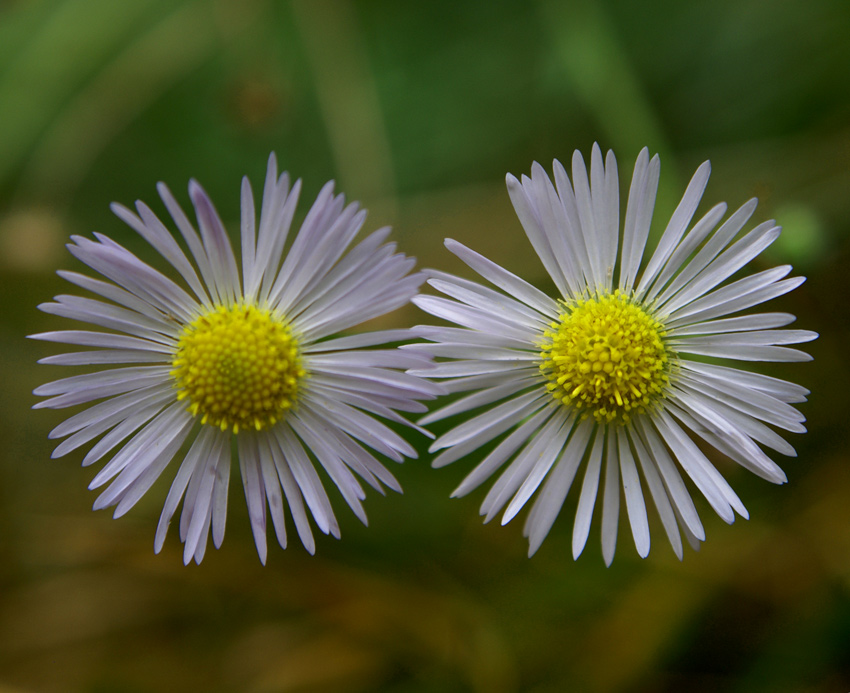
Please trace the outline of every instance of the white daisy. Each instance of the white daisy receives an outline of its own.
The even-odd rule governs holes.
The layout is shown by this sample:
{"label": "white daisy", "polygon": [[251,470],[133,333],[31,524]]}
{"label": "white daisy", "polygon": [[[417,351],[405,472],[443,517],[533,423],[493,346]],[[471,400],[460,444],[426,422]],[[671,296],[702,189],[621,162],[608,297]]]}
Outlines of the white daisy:
{"label": "white daisy", "polygon": [[684,479],[688,478],[725,522],[732,523],[736,512],[747,518],[745,506],[695,440],[700,440],[754,473],[776,484],[787,481],[784,472],[759,446],[794,456],[794,450],[772,427],[802,433],[804,417],[790,405],[805,400],[808,391],[795,384],[718,363],[717,359],[740,361],[806,361],[809,355],[786,346],[815,339],[815,332],[779,329],[795,319],[788,313],[738,313],[796,288],[804,278],[786,278],[792,267],[778,267],[732,281],[727,281],[778,237],[781,229],[768,220],[736,239],[756,207],[756,199],[746,203],[718,227],[727,205],[719,204],[691,224],[709,177],[708,161],[697,170],[654,251],[643,261],[659,176],[659,160],[644,149],[637,158],[622,231],[619,226],[619,184],[615,157],[593,146],[589,176],[580,152],[572,157],[572,183],[561,163],[554,161],[554,186],[540,164],[533,164],[531,178],[507,176],[508,192],[526,233],[560,295],[556,300],[458,242],[447,240],[446,247],[496,288],[434,271],[428,284],[450,298],[419,296],[413,300],[424,311],[462,327],[422,326],[417,333],[435,343],[411,345],[407,349],[446,358],[432,370],[414,369],[411,373],[442,379],[448,393],[472,392],[420,420],[421,425],[486,406],[486,410],[464,421],[433,442],[434,466],[441,467],[495,443],[452,495],[465,495],[505,466],[480,508],[488,521],[504,508],[504,525],[537,493],[524,528],[533,555],[548,533],[578,473],[583,466],[572,542],[573,556],[578,557],[586,543],[601,486],[602,553],[608,565],[615,554],[621,486],[637,551],[644,558],[651,547],[643,484],[648,489],[676,555],[682,557],[681,529],[695,549],[706,535]]}
{"label": "white daisy", "polygon": [[194,180],[188,189],[198,220],[200,236],[164,183],[158,185],[159,194],[191,253],[191,261],[171,233],[144,202],[136,202],[137,214],[116,203],[111,209],[167,260],[186,285],[173,281],[106,236],[72,237],[71,253],[107,280],[61,271],[60,276],[105,300],[63,295],[39,307],[42,311],[92,324],[109,331],[67,330],[31,335],[36,339],[97,348],[44,358],[40,363],[97,366],[94,372],[58,380],[35,389],[35,395],[49,396],[34,407],[61,408],[103,400],[66,420],[51,432],[50,438],[66,438],[53,452],[57,458],[102,435],[82,461],[91,465],[119,447],[89,485],[93,489],[109,484],[93,505],[97,509],[115,505],[115,518],[127,512],[148,490],[186,442],[190,444],[167,495],[155,537],[155,551],[161,551],[170,521],[183,498],[179,535],[184,543],[184,562],[203,560],[210,528],[216,548],[224,537],[232,448],[238,457],[253,534],[261,561],[265,562],[267,505],[280,546],[286,547],[284,508],[288,507],[301,541],[311,554],[315,549],[307,508],[321,531],[339,538],[340,530],[316,462],[361,521],[367,522],[361,500],[366,496],[355,474],[383,493],[382,484],[400,492],[399,483],[367,447],[395,461],[417,456],[412,446],[373,415],[411,426],[397,411],[422,412],[428,409],[416,400],[432,398],[439,388],[403,371],[429,363],[429,357],[396,349],[366,349],[408,339],[408,330],[386,330],[341,337],[331,336],[407,304],[425,277],[410,273],[416,263],[387,242],[388,228],[379,229],[349,250],[367,214],[325,184],[285,255],[284,249],[301,188],[300,180],[291,186],[287,173],[278,176],[275,155],[270,156],[258,228],[251,185],[243,178],[241,194],[241,273],[227,234],[208,196]]}

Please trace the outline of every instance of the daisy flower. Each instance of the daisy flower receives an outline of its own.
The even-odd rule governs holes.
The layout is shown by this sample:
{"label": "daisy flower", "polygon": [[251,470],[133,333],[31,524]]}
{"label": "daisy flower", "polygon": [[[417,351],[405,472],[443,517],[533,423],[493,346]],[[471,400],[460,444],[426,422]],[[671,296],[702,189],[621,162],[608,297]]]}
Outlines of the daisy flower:
{"label": "daisy flower", "polygon": [[736,279],[732,276],[777,239],[781,229],[770,220],[741,235],[757,204],[752,199],[722,222],[727,206],[719,203],[692,224],[710,173],[708,161],[698,168],[653,252],[644,257],[659,177],[659,160],[644,149],[637,158],[621,231],[616,157],[593,146],[589,175],[579,151],[572,158],[572,182],[561,163],[554,161],[554,185],[540,164],[533,164],[531,178],[507,176],[508,191],[523,228],[559,293],[555,299],[458,242],[446,240],[447,248],[495,288],[434,271],[428,283],[448,298],[421,295],[412,300],[424,311],[461,327],[422,326],[416,332],[433,343],[412,345],[408,349],[445,359],[431,370],[414,369],[412,373],[440,379],[449,393],[469,393],[420,420],[421,425],[486,407],[438,438],[431,447],[436,468],[469,456],[488,444],[487,453],[452,495],[461,497],[498,473],[480,508],[487,522],[504,509],[502,525],[509,521],[537,494],[524,526],[531,556],[541,546],[581,469],[572,544],[574,559],[585,547],[597,500],[601,505],[602,556],[608,565],[614,558],[622,493],[637,552],[645,558],[651,545],[644,490],[649,492],[676,556],[683,558],[681,531],[696,549],[706,536],[688,487],[688,479],[727,523],[748,511],[714,464],[716,451],[770,482],[785,483],[786,475],[762,448],[794,456],[794,450],[773,428],[802,433],[804,417],[790,405],[804,401],[808,391],[797,385],[722,363],[726,361],[806,361],[810,356],[787,346],[816,338],[815,332],[779,329],[794,321],[791,314],[775,312],[741,313],[799,286],[804,278],[786,278],[792,268],[786,265]]}
{"label": "daisy flower", "polygon": [[410,273],[415,263],[386,241],[390,229],[379,229],[350,249],[367,213],[333,192],[333,183],[325,184],[285,254],[284,250],[302,185],[277,172],[275,155],[270,156],[258,224],[251,184],[243,178],[241,193],[241,271],[224,226],[205,191],[194,180],[188,185],[200,235],[164,183],[157,189],[190,254],[146,205],[137,201],[136,212],[114,203],[112,211],[164,257],[181,281],[174,281],[105,235],[74,236],[68,250],[104,279],[63,271],[58,274],[99,298],[62,295],[39,309],[105,329],[57,331],[31,335],[36,339],[95,348],[43,358],[40,363],[94,367],[91,372],[54,381],[33,391],[47,398],[35,405],[36,409],[90,405],[55,428],[49,437],[64,438],[52,455],[62,456],[102,435],[83,458],[86,466],[113,454],[91,482],[90,489],[106,486],[93,508],[115,507],[115,518],[127,512],[150,488],[183,447],[187,447],[166,498],[155,537],[155,552],[161,551],[170,522],[182,498],[179,534],[184,544],[184,562],[202,561],[210,532],[217,548],[224,536],[232,456],[238,459],[253,534],[261,562],[265,562],[267,511],[281,547],[286,547],[285,507],[306,550],[316,550],[307,510],[323,534],[341,535],[319,468],[365,525],[364,490],[355,475],[383,493],[382,485],[400,492],[398,481],[369,449],[398,462],[417,455],[412,446],[375,416],[411,426],[398,412],[427,412],[420,400],[434,397],[436,386],[403,371],[429,362],[423,354],[374,347],[408,339],[408,330],[382,330],[342,337],[333,335],[407,304],[425,277]]}

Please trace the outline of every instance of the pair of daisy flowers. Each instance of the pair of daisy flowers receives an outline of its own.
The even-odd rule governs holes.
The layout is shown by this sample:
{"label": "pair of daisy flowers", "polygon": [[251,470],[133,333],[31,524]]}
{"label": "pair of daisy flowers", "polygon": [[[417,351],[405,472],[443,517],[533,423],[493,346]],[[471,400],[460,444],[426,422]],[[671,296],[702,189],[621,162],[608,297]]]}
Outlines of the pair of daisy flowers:
{"label": "pair of daisy flowers", "polygon": [[[540,547],[582,469],[572,543],[575,558],[586,544],[595,508],[601,502],[602,555],[609,565],[615,552],[622,497],[638,554],[646,557],[651,543],[645,496],[651,497],[676,556],[683,556],[682,534],[695,549],[706,536],[688,485],[695,487],[729,524],[747,509],[711,461],[712,449],[771,482],[784,483],[786,476],[763,448],[794,456],[794,450],[774,429],[802,432],[804,418],[792,405],[806,400],[805,388],[717,361],[803,361],[810,356],[787,345],[810,341],[816,333],[784,328],[795,319],[787,313],[740,313],[798,287],[787,265],[730,280],[780,235],[772,220],[741,234],[757,204],[752,199],[722,222],[727,206],[720,203],[693,222],[711,170],[707,162],[697,170],[653,252],[645,253],[659,177],[659,159],[641,150],[635,166],[621,230],[616,159],[593,146],[589,172],[579,151],[572,158],[572,176],[555,160],[554,183],[536,162],[529,177],[507,176],[507,188],[521,224],[560,295],[555,299],[455,240],[445,245],[491,286],[436,271],[414,272],[414,260],[397,251],[384,227],[354,245],[366,213],[326,184],[288,245],[301,186],[269,160],[259,217],[248,178],[242,181],[240,260],[210,199],[194,180],[189,186],[197,230],[164,183],[157,190],[184,244],[140,201],[133,210],[114,203],[113,212],[151,245],[172,268],[168,277],[107,236],[73,237],[69,252],[104,278],[63,271],[59,275],[97,298],[62,295],[39,309],[96,327],[46,332],[32,338],[90,348],[47,357],[40,363],[94,368],[38,387],[39,408],[87,407],[52,430],[50,438],[64,438],[52,455],[62,456],[96,439],[82,464],[109,458],[89,486],[103,488],[94,509],[115,506],[115,517],[126,514],[185,448],[164,504],[153,546],[159,552],[181,500],[179,527],[185,562],[202,560],[210,537],[218,548],[224,537],[232,459],[237,458],[259,560],[266,562],[268,515],[280,546],[287,547],[286,510],[305,549],[315,552],[313,527],[339,538],[340,528],[324,484],[329,479],[356,516],[366,524],[363,482],[379,491],[402,488],[381,459],[400,461],[417,453],[392,423],[432,436],[421,426],[461,414],[464,419],[430,445],[435,468],[468,457],[480,460],[453,494],[460,497],[497,475],[480,508],[487,521],[501,512],[504,525],[535,497],[525,524],[530,555]],[[410,303],[455,326],[422,326],[338,336],[359,324]],[[428,413],[427,400],[458,394],[450,403]],[[443,296],[418,294],[424,281]],[[415,425],[400,413],[427,413]]]}

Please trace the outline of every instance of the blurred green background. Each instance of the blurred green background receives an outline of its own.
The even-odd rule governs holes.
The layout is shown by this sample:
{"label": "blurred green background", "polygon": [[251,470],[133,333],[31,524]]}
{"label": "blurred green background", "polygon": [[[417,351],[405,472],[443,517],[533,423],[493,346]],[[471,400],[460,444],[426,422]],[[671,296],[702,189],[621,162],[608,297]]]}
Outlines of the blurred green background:
{"label": "blurred green background", "polygon": [[[0,693],[193,691],[393,692],[716,691],[850,691],[850,440],[847,431],[850,258],[850,5],[844,0],[582,1],[433,0],[427,3],[367,0],[0,0],[0,453]],[[239,180],[245,172],[260,187],[269,150],[305,184],[304,203],[330,178],[370,209],[369,228],[392,223],[399,245],[427,266],[463,272],[441,241],[454,236],[545,288],[543,272],[521,230],[504,189],[504,176],[589,150],[594,140],[617,153],[625,191],[634,159],[644,144],[663,156],[657,227],[664,224],[696,165],[710,157],[714,172],[703,208],[724,199],[733,209],[755,194],[762,201],[754,221],[778,218],[786,233],[754,266],[790,263],[810,281],[772,307],[799,315],[798,325],[823,334],[810,348],[815,363],[767,369],[810,387],[809,434],[792,438],[800,457],[781,461],[791,483],[778,488],[718,461],[753,517],[728,527],[698,500],[709,540],[677,562],[656,522],[649,559],[638,559],[622,516],[618,552],[610,570],[603,565],[596,524],[586,553],[574,564],[570,552],[574,496],[539,553],[528,561],[519,518],[507,527],[483,526],[476,512],[484,492],[456,501],[447,496],[472,465],[430,470],[426,455],[395,470],[406,494],[367,497],[368,530],[337,502],[343,540],[322,537],[312,558],[292,538],[289,550],[272,549],[265,569],[255,556],[238,477],[234,477],[226,541],[199,566],[184,567],[174,530],[160,556],[152,554],[154,530],[171,474],[121,520],[89,510],[96,494],[85,489],[96,470],[79,468],[80,453],[52,461],[47,434],[68,412],[31,411],[33,387],[61,374],[34,361],[55,350],[23,337],[58,325],[34,306],[70,289],[53,272],[81,268],[62,248],[68,234],[102,231],[152,257],[108,210],[108,202],[145,199],[161,214],[154,183],[164,179],[185,204],[188,178],[198,177],[226,220],[238,226]],[[426,321],[414,308],[383,321],[390,325]]]}

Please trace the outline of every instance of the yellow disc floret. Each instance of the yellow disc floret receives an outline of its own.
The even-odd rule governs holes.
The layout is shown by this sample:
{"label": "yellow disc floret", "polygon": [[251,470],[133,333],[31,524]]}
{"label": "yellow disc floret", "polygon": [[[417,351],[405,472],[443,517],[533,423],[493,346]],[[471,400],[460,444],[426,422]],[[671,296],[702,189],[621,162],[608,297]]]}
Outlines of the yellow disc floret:
{"label": "yellow disc floret", "polygon": [[616,292],[564,304],[564,311],[545,333],[541,353],[541,372],[548,378],[547,388],[558,401],[582,411],[585,416],[592,414],[599,423],[627,423],[631,417],[646,410],[663,397],[667,388],[670,356],[664,342],[664,326],[639,305],[622,293]]}
{"label": "yellow disc floret", "polygon": [[276,422],[294,405],[300,380],[305,375],[300,363],[296,341],[287,323],[267,309],[248,304],[238,304],[230,307],[219,306],[201,315],[184,328],[178,342],[171,373],[178,391],[177,400],[188,400],[188,410],[203,422],[236,433],[241,429],[264,430]]}

